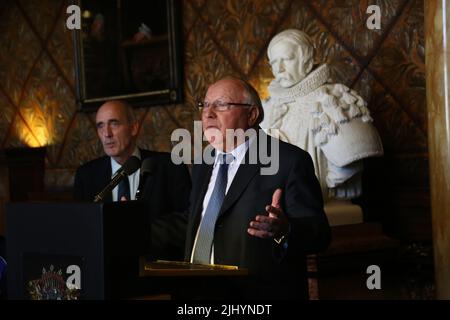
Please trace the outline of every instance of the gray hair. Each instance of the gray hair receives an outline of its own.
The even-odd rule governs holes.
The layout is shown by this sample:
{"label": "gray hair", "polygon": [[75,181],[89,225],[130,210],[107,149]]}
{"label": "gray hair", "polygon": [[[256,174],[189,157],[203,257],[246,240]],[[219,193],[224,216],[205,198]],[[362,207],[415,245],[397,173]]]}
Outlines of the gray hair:
{"label": "gray hair", "polygon": [[258,93],[254,87],[249,83],[244,80],[240,79],[238,79],[242,84],[245,90],[246,102],[253,105],[257,107],[259,112],[258,118],[256,120],[255,126],[259,125],[263,120],[264,118],[264,111],[261,100]]}
{"label": "gray hair", "polygon": [[264,111],[261,100],[258,93],[254,87],[248,82],[240,78],[233,76],[227,76],[221,79],[222,80],[232,80],[236,81],[240,84],[241,84],[244,90],[245,102],[243,103],[247,103],[256,106],[259,112],[258,118],[256,119],[255,126],[257,126],[263,121],[264,117]]}

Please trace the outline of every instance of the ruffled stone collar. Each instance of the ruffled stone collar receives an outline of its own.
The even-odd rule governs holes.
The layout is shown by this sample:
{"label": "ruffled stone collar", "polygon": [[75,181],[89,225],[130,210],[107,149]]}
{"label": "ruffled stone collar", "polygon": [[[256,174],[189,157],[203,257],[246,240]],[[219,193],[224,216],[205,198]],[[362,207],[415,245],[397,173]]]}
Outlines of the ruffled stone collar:
{"label": "ruffled stone collar", "polygon": [[284,88],[279,85],[279,83],[273,80],[270,84],[268,88],[271,98],[281,100],[286,102],[293,101],[297,98],[303,97],[318,88],[322,85],[326,83],[329,78],[329,69],[327,64],[323,64],[314,70],[301,81],[297,84],[289,88]]}

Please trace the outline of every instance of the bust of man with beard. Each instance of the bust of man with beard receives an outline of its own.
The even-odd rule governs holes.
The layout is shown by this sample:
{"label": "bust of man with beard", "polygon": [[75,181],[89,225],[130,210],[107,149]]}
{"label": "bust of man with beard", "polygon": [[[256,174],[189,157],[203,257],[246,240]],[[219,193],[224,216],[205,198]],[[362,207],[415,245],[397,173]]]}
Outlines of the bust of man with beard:
{"label": "bust of man with beard", "polygon": [[295,145],[307,151],[313,159],[316,175],[319,180],[325,201],[336,203],[335,199],[348,202],[361,194],[361,175],[363,168],[362,160],[367,157],[380,156],[384,153],[381,140],[375,128],[366,103],[356,92],[341,84],[333,84],[329,82],[329,67],[325,64],[314,68],[314,48],[311,40],[303,31],[288,29],[276,35],[268,45],[268,58],[275,78],[269,85],[270,96],[264,103],[265,118],[261,126],[270,134],[275,135],[282,140]]}

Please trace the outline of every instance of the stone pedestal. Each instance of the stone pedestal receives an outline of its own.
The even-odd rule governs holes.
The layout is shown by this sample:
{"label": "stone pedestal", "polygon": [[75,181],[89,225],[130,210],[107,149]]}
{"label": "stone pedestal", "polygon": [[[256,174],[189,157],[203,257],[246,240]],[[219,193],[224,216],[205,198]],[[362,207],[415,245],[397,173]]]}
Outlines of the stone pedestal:
{"label": "stone pedestal", "polygon": [[325,204],[324,209],[328,219],[330,226],[350,225],[363,223],[363,215],[361,207],[357,205],[353,204],[349,201],[339,200],[331,200]]}

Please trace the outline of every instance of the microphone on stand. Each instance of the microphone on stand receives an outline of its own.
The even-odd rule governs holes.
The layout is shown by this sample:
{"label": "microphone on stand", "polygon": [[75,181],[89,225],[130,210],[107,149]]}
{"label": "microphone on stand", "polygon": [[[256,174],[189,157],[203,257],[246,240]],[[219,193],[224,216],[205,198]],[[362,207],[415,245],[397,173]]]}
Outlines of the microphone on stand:
{"label": "microphone on stand", "polygon": [[117,172],[113,176],[107,186],[98,194],[94,197],[94,202],[99,202],[103,201],[106,196],[125,178],[132,174],[139,169],[141,162],[136,156],[131,156]]}
{"label": "microphone on stand", "polygon": [[142,191],[149,176],[153,175],[155,171],[156,167],[155,159],[152,157],[148,158],[146,158],[142,163],[140,174],[139,186],[137,191],[136,194],[136,200],[139,200],[142,195]]}

